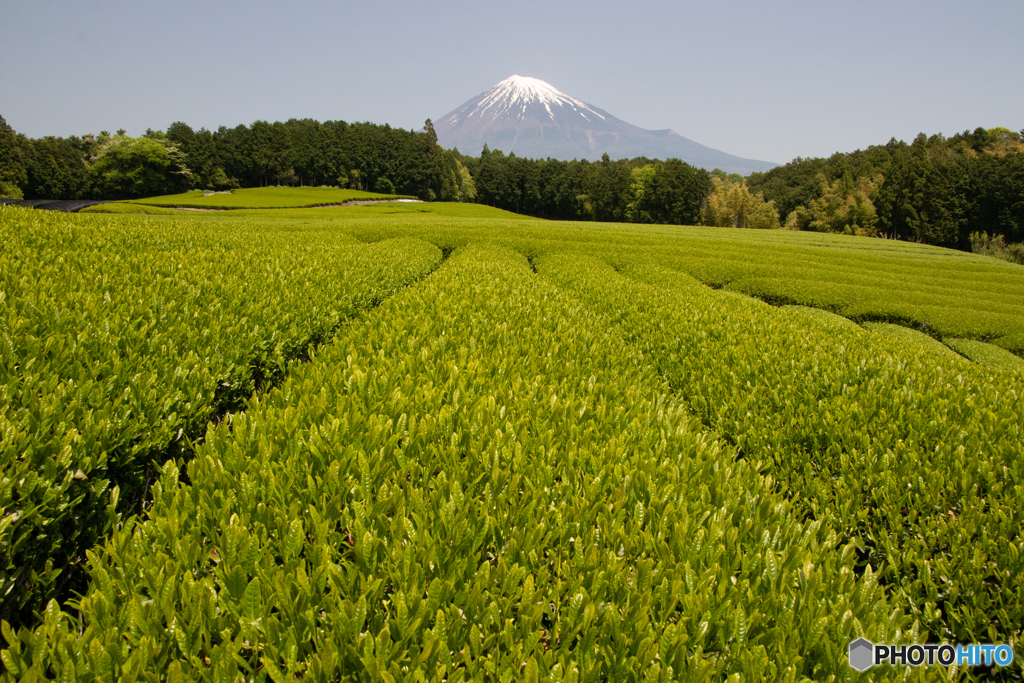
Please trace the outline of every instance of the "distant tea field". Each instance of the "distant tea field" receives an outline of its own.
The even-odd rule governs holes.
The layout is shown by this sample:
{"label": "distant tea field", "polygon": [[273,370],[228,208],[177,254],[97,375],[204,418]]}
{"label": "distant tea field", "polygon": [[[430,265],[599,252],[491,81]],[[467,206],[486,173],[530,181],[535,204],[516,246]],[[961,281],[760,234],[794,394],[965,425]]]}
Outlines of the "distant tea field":
{"label": "distant tea field", "polygon": [[[125,201],[125,203],[142,205],[221,209],[256,208],[290,208],[337,204],[351,201],[413,199],[409,197],[327,187],[269,187],[237,189],[229,192],[212,193],[194,190],[179,194]],[[106,205],[100,205],[96,210],[101,210]]]}
{"label": "distant tea field", "polygon": [[[599,681],[860,680],[847,661],[847,644],[861,636],[874,643],[1019,643],[1024,618],[1024,267],[991,258],[904,242],[817,233],[542,221],[470,204],[402,203],[296,208],[273,188],[157,202],[164,206],[239,201],[231,211],[68,215],[0,206],[0,599],[2,680]],[[1017,663],[998,671],[874,667],[865,681],[1021,676]]]}

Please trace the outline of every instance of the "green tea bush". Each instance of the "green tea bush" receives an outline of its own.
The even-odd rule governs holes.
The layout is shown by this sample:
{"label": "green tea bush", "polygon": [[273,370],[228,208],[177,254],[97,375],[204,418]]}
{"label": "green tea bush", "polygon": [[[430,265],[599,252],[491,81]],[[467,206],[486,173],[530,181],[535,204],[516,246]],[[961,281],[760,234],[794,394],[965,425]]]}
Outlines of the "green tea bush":
{"label": "green tea bush", "polygon": [[859,634],[884,642],[900,638],[908,620],[889,606],[871,570],[855,575],[856,547],[841,543],[828,522],[802,520],[764,466],[704,432],[637,349],[624,342],[607,318],[533,274],[525,258],[498,247],[472,246],[459,250],[432,276],[398,294],[345,330],[275,389],[250,400],[247,410],[212,428],[184,474],[176,463],[165,465],[148,515],[119,529],[89,557],[90,587],[72,613],[52,602],[35,632],[4,627],[6,677],[121,680],[658,681],[847,679],[846,645]]}
{"label": "green tea bush", "polygon": [[941,352],[811,319],[807,316],[711,290],[685,275],[638,261],[620,264],[621,275],[600,261],[567,254],[538,260],[539,272],[584,298],[596,313],[610,315],[709,428],[735,444],[746,460],[765,464],[801,512],[838,529],[841,539],[857,544],[860,570],[875,569],[895,600],[921,626],[920,637],[955,642],[1017,642],[1024,622],[1024,509],[1020,506],[1024,467],[1020,384],[1013,374],[992,373],[942,347]]}
{"label": "green tea bush", "polygon": [[162,222],[158,231],[126,218],[79,218],[56,213],[0,208],[0,379],[0,618],[26,624],[51,596],[69,587],[70,570],[123,513],[140,508],[152,463],[180,454],[189,439],[201,436],[207,421],[238,405],[258,387],[283,376],[290,362],[305,355],[309,346],[327,340],[342,322],[435,267],[442,255],[434,246],[412,239],[363,246],[348,236],[310,232],[303,235],[258,230],[256,224],[215,231],[194,222]]}
{"label": "green tea bush", "polygon": [[[474,220],[443,214],[445,205],[423,204],[414,209],[433,212],[388,219],[364,220],[347,224],[357,236],[378,239],[384,236],[416,236],[437,244],[459,245],[482,239],[504,244],[527,256],[568,251],[592,255],[615,266],[638,258],[689,275],[707,285],[740,292],[776,305],[797,304],[824,309],[854,320],[893,323],[925,331],[935,338],[969,338],[993,343],[1024,357],[1024,310],[1020,293],[1024,290],[1024,268],[974,255],[933,246],[854,236],[785,231],[754,231],[734,229],[511,220],[481,216]],[[310,211],[288,214],[313,219]],[[391,210],[374,207],[374,213]]]}
{"label": "green tea bush", "polygon": [[922,353],[938,356],[942,358],[941,364],[950,364],[954,367],[962,367],[963,363],[956,351],[921,331],[899,325],[887,323],[866,322],[862,325],[872,333],[886,338],[894,344],[903,347],[902,354],[909,356]]}
{"label": "green tea bush", "polygon": [[[0,214],[0,434],[0,556],[4,560],[1,680],[468,680],[852,680],[844,649],[858,635],[878,642],[1017,641],[1023,619],[1019,375],[977,364],[999,356],[977,339],[1024,351],[1020,267],[925,246],[827,235],[512,220],[479,205],[381,204],[372,207],[228,212],[172,216],[63,216],[12,209]],[[878,668],[865,679],[930,678],[959,672]],[[61,586],[85,553],[89,581]],[[142,505],[150,474],[156,477],[151,505]]]}
{"label": "green tea bush", "polygon": [[108,203],[96,204],[85,207],[78,212],[81,213],[90,214],[92,213],[107,214],[137,214],[182,216],[183,212],[177,209],[124,202],[110,202]]}
{"label": "green tea bush", "polygon": [[349,201],[376,200],[417,199],[413,196],[377,193],[328,187],[310,187],[272,187],[236,189],[228,193],[210,194],[200,190],[194,190],[179,194],[143,198],[129,202],[141,205],[187,207],[217,209],[237,209],[254,208],[273,209],[320,206],[337,204]]}
{"label": "green tea bush", "polygon": [[997,346],[974,340],[964,339],[946,339],[946,343],[957,352],[974,361],[991,368],[1024,374],[1024,359],[1017,356]]}

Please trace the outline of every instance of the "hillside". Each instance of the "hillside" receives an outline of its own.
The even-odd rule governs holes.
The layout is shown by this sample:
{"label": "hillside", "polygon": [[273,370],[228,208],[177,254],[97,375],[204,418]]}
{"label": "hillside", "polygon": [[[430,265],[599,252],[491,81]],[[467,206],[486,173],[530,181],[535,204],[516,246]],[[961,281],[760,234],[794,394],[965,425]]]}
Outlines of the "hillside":
{"label": "hillside", "polygon": [[[59,214],[0,206],[0,277],[5,317],[0,429],[5,435],[0,490],[4,635],[2,682],[34,677],[129,678],[139,672],[193,679],[346,680],[355,678],[637,680],[649,674],[687,680],[848,678],[847,644],[860,636],[879,643],[910,632],[918,642],[1019,642],[1024,617],[1019,489],[1024,485],[1024,439],[1019,395],[1024,351],[1024,266],[921,244],[818,233],[541,221],[465,204],[427,203],[145,215]],[[903,670],[881,666],[874,680],[903,680]]]}

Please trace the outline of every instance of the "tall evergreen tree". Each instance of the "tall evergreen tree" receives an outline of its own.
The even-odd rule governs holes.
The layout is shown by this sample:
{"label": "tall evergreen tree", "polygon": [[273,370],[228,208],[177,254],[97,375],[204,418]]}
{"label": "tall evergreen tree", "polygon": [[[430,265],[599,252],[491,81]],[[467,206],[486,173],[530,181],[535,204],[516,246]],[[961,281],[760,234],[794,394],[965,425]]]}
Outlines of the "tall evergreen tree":
{"label": "tall evergreen tree", "polygon": [[13,129],[8,125],[1,115],[0,118],[0,197],[22,198],[24,190],[28,182],[28,174],[23,152],[25,147]]}
{"label": "tall evergreen tree", "polygon": [[80,199],[90,196],[89,170],[79,146],[74,139],[47,137],[42,139],[31,141],[32,151],[28,166],[28,181],[25,196],[30,199]]}

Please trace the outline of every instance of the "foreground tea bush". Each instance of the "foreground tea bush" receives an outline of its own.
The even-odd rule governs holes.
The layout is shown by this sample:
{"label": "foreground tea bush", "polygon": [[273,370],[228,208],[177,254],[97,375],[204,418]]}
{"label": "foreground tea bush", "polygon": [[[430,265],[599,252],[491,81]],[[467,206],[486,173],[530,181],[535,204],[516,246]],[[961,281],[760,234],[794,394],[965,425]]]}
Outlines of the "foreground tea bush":
{"label": "foreground tea bush", "polygon": [[906,327],[887,323],[865,322],[862,327],[878,336],[887,338],[887,347],[899,349],[899,356],[911,358],[920,354],[930,358],[935,365],[953,368],[967,368],[959,354],[948,346],[921,331]]}
{"label": "foreground tea bush", "polygon": [[688,276],[637,262],[619,264],[624,276],[597,260],[565,255],[538,260],[538,271],[585,298],[598,313],[610,314],[708,426],[735,444],[746,459],[766,463],[802,512],[837,527],[843,537],[856,541],[861,565],[876,569],[896,600],[921,626],[920,636],[960,643],[1018,641],[1024,621],[1024,509],[1021,505],[1024,476],[1024,419],[1018,379],[1009,373],[990,372],[942,347],[936,349],[814,318],[801,312],[780,310],[736,294],[710,290]]}
{"label": "foreground tea bush", "polygon": [[999,347],[979,341],[964,339],[946,339],[946,343],[953,349],[974,361],[993,369],[1024,374],[1024,359],[1014,355]]}
{"label": "foreground tea bush", "polygon": [[147,518],[125,526],[89,558],[91,584],[74,615],[52,602],[36,632],[4,630],[6,678],[61,677],[76,680],[460,680],[595,681],[772,679],[847,677],[846,644],[858,634],[884,642],[899,639],[907,620],[889,607],[871,572],[856,579],[854,546],[840,544],[827,523],[799,521],[762,466],[702,432],[651,367],[598,316],[531,272],[525,258],[499,248],[471,246],[457,252],[434,274],[376,308],[228,423],[212,428],[181,481],[176,464],[166,464]]}
{"label": "foreground tea bush", "polygon": [[305,354],[309,346],[328,338],[342,321],[431,270],[440,261],[441,251],[415,239],[362,246],[348,236],[266,230],[242,223],[213,230],[195,222],[163,223],[159,230],[124,218],[82,218],[0,207],[0,425],[0,618],[26,624],[68,580],[69,570],[125,510],[138,509],[151,463],[179,453],[187,438],[200,436],[209,418],[236,405],[260,385],[282,376],[289,362]]}

